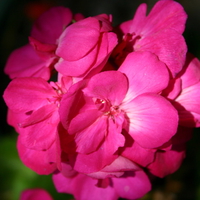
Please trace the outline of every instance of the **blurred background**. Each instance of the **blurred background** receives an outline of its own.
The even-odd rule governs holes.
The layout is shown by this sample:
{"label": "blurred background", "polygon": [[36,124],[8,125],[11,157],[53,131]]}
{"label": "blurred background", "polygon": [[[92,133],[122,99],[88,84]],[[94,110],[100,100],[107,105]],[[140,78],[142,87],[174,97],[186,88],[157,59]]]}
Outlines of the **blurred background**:
{"label": "blurred background", "polygon": [[[33,0],[0,0],[0,78],[1,82],[0,87],[2,95],[4,90],[10,81],[3,71],[6,61],[10,53],[15,49],[24,45],[28,42],[28,38],[32,24],[43,12],[54,6],[60,5],[68,7],[75,13],[81,12],[86,17],[104,13],[113,14],[113,25],[117,25],[122,22],[132,18],[138,5],[144,2],[148,4],[149,11],[157,1],[155,0],[98,0]],[[52,195],[54,199],[73,199],[73,197],[65,194],[58,194],[55,189],[51,180],[51,176],[40,176],[24,166],[19,159],[16,148],[16,142],[17,134],[12,127],[8,126],[6,122],[6,115],[7,109],[2,97],[0,104],[1,108],[0,143],[0,200],[15,200],[19,199],[20,192],[27,188],[41,187],[46,189]],[[181,167],[177,172],[162,179],[157,178],[153,183],[153,190],[142,199],[147,200],[200,200],[200,130],[195,128],[192,140],[188,141],[187,155]],[[200,59],[200,0],[179,0],[178,2],[184,7],[188,15],[188,19],[184,35],[190,52]]]}

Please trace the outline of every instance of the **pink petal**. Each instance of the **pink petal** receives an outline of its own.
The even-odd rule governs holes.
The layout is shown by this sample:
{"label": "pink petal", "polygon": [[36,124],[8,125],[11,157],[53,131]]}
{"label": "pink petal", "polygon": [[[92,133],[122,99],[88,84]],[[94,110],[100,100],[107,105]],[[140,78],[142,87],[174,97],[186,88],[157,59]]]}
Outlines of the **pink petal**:
{"label": "pink petal", "polygon": [[[102,114],[102,113],[97,110],[97,109],[94,109],[90,110],[86,111],[88,112],[83,112],[75,116],[71,121],[68,129],[68,133],[71,134],[75,134],[85,130],[86,129],[90,126],[96,123],[100,122],[101,120],[105,122],[107,124],[106,120],[102,119],[104,118],[98,120],[98,118],[100,118]],[[95,124],[94,127],[95,129]],[[97,120],[98,122],[96,122]]]}
{"label": "pink petal", "polygon": [[16,113],[9,109],[8,108],[7,117],[7,123],[15,128],[15,131],[20,134],[21,131],[19,130],[23,129],[18,125],[23,121],[26,120],[29,116],[24,113]]}
{"label": "pink petal", "polygon": [[57,128],[58,122],[59,124],[59,118],[58,111],[56,105],[53,104],[44,106],[31,114],[29,118],[27,118],[24,122],[20,123],[20,127],[22,127],[20,134],[21,134],[21,143],[25,146],[30,149],[39,150],[45,150],[49,149],[51,145],[52,145],[56,138]]}
{"label": "pink petal", "polygon": [[35,50],[38,55],[40,58],[45,60],[50,59],[53,57],[55,57],[55,51],[57,46],[54,44],[49,44],[41,43],[41,42],[37,40],[32,37],[29,37],[29,42]]}
{"label": "pink petal", "polygon": [[[200,94],[199,92],[200,88],[200,82],[187,88],[183,89],[181,93],[175,100],[177,102],[187,111],[198,113],[200,114],[200,108],[199,104]],[[179,107],[178,110],[180,110]]]}
{"label": "pink petal", "polygon": [[59,172],[60,173],[56,172],[58,173],[54,173],[52,177],[54,185],[57,191],[57,192],[62,193],[66,193],[73,194],[73,191],[74,189],[71,183],[72,183],[72,182],[76,177],[76,175],[71,177],[67,177],[63,175],[63,174]]}
{"label": "pink petal", "polygon": [[119,71],[123,73],[127,76],[129,83],[129,88],[126,97],[124,101],[133,99],[135,97],[140,94],[147,92],[151,92],[158,93],[162,90],[167,87],[169,79],[169,74],[167,69],[165,65],[153,54],[149,52],[132,52],[134,53],[130,53],[122,64],[119,69]]}
{"label": "pink petal", "polygon": [[67,161],[66,162],[62,162],[61,165],[61,169],[59,170],[62,174],[63,175],[66,177],[71,177],[76,175],[78,173],[74,170],[73,169],[71,165],[69,165],[69,163]]}
{"label": "pink petal", "polygon": [[36,77],[40,77],[46,80],[48,80],[50,77],[50,64],[48,63],[49,61],[42,60],[36,53],[32,46],[29,44],[26,45],[12,52],[8,59],[4,70],[6,74],[8,74],[11,79],[19,77],[32,77],[30,76]]}
{"label": "pink petal", "polygon": [[[181,34],[183,33],[187,16],[182,6],[178,3],[174,1],[170,0],[162,0],[157,2],[147,17],[145,17],[146,5],[142,4],[137,10],[133,21],[128,21],[122,24],[121,28],[124,34],[131,33],[135,38],[139,38],[131,44],[134,51],[148,51],[154,53],[158,56],[160,60],[167,64],[174,78],[182,68],[185,61],[186,51],[187,53],[187,47],[185,43],[184,39]],[[170,43],[168,38],[170,37]]]}
{"label": "pink petal", "polygon": [[[137,41],[134,47],[136,52],[137,51],[148,51],[153,53],[157,55],[161,61],[165,63],[168,67],[174,78],[179,72],[180,72],[185,62],[186,53],[187,51],[187,47],[183,36],[171,29],[166,29],[165,31],[152,34],[145,37]],[[170,35],[170,43],[168,39]]]}
{"label": "pink petal", "polygon": [[162,96],[164,96],[168,98],[169,99],[174,99],[181,93],[182,87],[182,82],[180,78],[175,78],[177,79],[170,79],[168,87],[164,90],[162,92]]}
{"label": "pink petal", "polygon": [[145,167],[153,161],[154,159],[155,150],[143,148],[135,142],[130,146],[127,143],[131,140],[130,138],[126,138],[126,142],[125,147],[122,153],[120,154],[123,156],[140,165],[144,167]]}
{"label": "pink petal", "polygon": [[48,192],[43,189],[38,188],[36,189],[28,189],[23,191],[20,196],[20,200],[53,200],[53,199]]}
{"label": "pink petal", "polygon": [[140,95],[131,101],[130,103],[124,104],[121,107],[125,112],[130,122],[129,126],[127,130],[132,137],[138,144],[144,148],[155,148],[160,146],[167,142],[176,132],[178,123],[178,117],[176,109],[165,99],[159,95],[151,94],[144,94]]}
{"label": "pink petal", "polygon": [[104,14],[104,13],[93,17],[99,20],[101,25],[101,29],[100,32],[107,32],[112,31],[113,28],[111,24],[112,20],[112,16],[111,15]]}
{"label": "pink petal", "polygon": [[[107,117],[104,117],[94,118],[96,111],[95,112],[91,111],[86,112],[88,113],[82,113],[76,116],[71,122],[69,128],[69,133],[73,130],[76,134],[75,138],[75,142],[77,147],[76,152],[87,154],[92,152],[96,150],[103,141],[104,140],[107,128]],[[91,124],[86,125],[89,120]],[[91,118],[95,120],[91,122],[90,120]],[[82,130],[79,129],[83,128],[82,129]]]}
{"label": "pink petal", "polygon": [[146,16],[147,6],[144,2],[143,4],[140,4],[136,11],[134,16],[133,19],[122,23],[121,25],[120,23],[120,29],[121,29],[123,33],[133,33],[133,32],[137,34],[137,33],[140,34],[145,23]]}
{"label": "pink petal", "polygon": [[115,124],[112,124],[111,120],[110,120],[108,129],[109,128],[110,129],[107,136],[97,150],[89,154],[85,154],[69,155],[69,157],[71,164],[77,172],[78,171],[84,173],[92,173],[100,170],[111,163],[118,157],[116,153],[119,147],[124,145],[124,138],[122,134],[121,133],[121,129],[118,130]]}
{"label": "pink petal", "polygon": [[182,6],[178,3],[174,1],[170,0],[159,0],[154,6],[150,12],[148,16],[146,16],[146,12],[147,8],[146,4],[141,4],[138,8],[132,21],[131,20],[123,23],[120,26],[121,30],[125,33],[141,33],[142,35],[151,34],[166,29],[172,29],[176,31],[181,34],[183,33],[185,27],[185,23],[187,18],[187,15],[184,10]]}
{"label": "pink petal", "polygon": [[125,171],[138,170],[140,170],[140,168],[134,163],[128,159],[124,157],[120,156],[118,158],[113,161],[110,165],[108,165],[100,171],[88,174],[91,177],[99,179],[104,179],[110,177],[119,177],[123,175]]}
{"label": "pink petal", "polygon": [[156,154],[155,161],[148,166],[149,171],[156,176],[163,178],[165,176],[174,173],[180,166],[182,162],[185,157],[185,150],[184,146],[177,146],[176,145],[175,150],[165,151],[167,152],[159,151]]}
{"label": "pink petal", "polygon": [[83,174],[78,174],[77,176],[69,178],[65,177],[60,174],[54,174],[53,178],[54,184],[58,192],[62,192],[69,193],[73,194],[76,199],[99,200],[103,199],[108,200],[117,200],[118,198],[118,196],[114,189],[112,187],[102,188],[96,186],[97,180]]}
{"label": "pink petal", "polygon": [[187,17],[187,15],[183,8],[179,3],[172,0],[159,0],[154,6],[147,17],[146,23],[146,27],[144,27],[144,30],[148,31],[148,33],[155,33],[156,31],[160,31],[167,28],[168,29],[172,29],[181,34],[182,34],[185,28],[185,24]]}
{"label": "pink petal", "polygon": [[[108,179],[110,177],[121,177],[124,173],[125,172],[121,171],[107,172],[101,171],[97,171],[99,172],[96,172],[88,174],[86,174],[92,178],[99,179],[100,182],[102,179]],[[100,185],[102,186],[100,187],[106,187],[104,186]]]}
{"label": "pink petal", "polygon": [[42,15],[41,16],[35,23],[33,26],[31,33],[31,36],[43,43],[54,44],[56,44],[58,39],[65,28],[72,20],[72,13],[69,8],[62,7],[57,6],[59,7],[54,7],[49,10]]}
{"label": "pink petal", "polygon": [[185,110],[184,107],[179,104],[173,103],[177,110],[178,110],[179,120],[179,125],[185,127],[191,127],[189,128],[199,127],[200,119],[200,114],[197,114],[197,113]]}
{"label": "pink petal", "polygon": [[100,34],[99,29],[99,23],[97,19],[90,17],[85,19],[84,19],[77,22],[73,24],[66,28],[61,37],[59,40],[58,47],[56,51],[56,54],[61,57],[65,60],[70,61],[74,61],[82,58],[92,50],[96,46],[99,39]]}
{"label": "pink petal", "polygon": [[79,111],[85,102],[84,99],[83,94],[81,88],[82,90],[85,86],[86,82],[85,80],[83,81],[81,81],[71,86],[71,87],[66,94],[64,94],[61,100],[59,109],[60,119],[62,124],[65,129],[68,129],[69,124],[72,118],[73,119],[79,112]]}
{"label": "pink petal", "polygon": [[118,40],[116,34],[112,32],[104,32],[101,39],[99,42],[98,53],[97,52],[96,63],[88,70],[85,78],[89,78],[96,74],[100,72],[107,63],[109,57],[112,51],[117,44]]}
{"label": "pink petal", "polygon": [[97,183],[97,180],[83,174],[78,174],[73,177],[68,177],[68,178],[63,176],[59,173],[53,175],[53,180],[57,191],[62,192],[69,193],[73,194],[76,199],[87,199],[91,200],[95,199],[99,200],[103,198],[107,200],[116,200],[120,197],[130,199],[137,199],[145,195],[151,189],[151,185],[149,180],[147,176],[143,171],[140,170],[135,172],[128,172],[123,176],[119,178],[111,178],[103,179],[101,184]]}
{"label": "pink petal", "polygon": [[[97,53],[97,49],[98,50],[97,46],[91,50],[88,54],[88,55],[77,60],[72,61],[66,60],[62,58],[61,58],[55,66],[56,70],[62,74],[66,76],[81,76],[85,74],[92,66],[92,65],[95,61],[97,56],[98,51]],[[65,46],[64,48],[66,48]]]}
{"label": "pink petal", "polygon": [[100,38],[99,37],[98,45],[97,45],[86,55],[84,57],[77,60],[73,61],[62,59],[60,59],[58,63],[54,66],[60,73],[64,75],[75,76],[87,76],[87,78],[92,76],[92,75],[97,73],[101,71],[105,64],[111,52],[116,45],[117,43],[117,38],[115,34],[111,32],[105,33],[104,32]]}
{"label": "pink petal", "polygon": [[141,170],[137,171],[131,172],[125,172],[124,176],[123,176],[119,178],[112,178],[113,185],[117,194],[122,198],[131,199],[138,199],[142,197],[148,192],[151,190],[151,184],[149,180],[147,175]]}
{"label": "pink petal", "polygon": [[89,82],[87,87],[84,91],[85,94],[96,98],[105,100],[109,100],[112,105],[115,106],[119,105],[124,98],[126,94],[128,85],[127,78],[121,73],[117,71],[106,71],[101,73],[100,73],[92,77]]}
{"label": "pink petal", "polygon": [[89,154],[79,154],[81,153],[75,154],[69,154],[69,159],[70,163],[76,171],[83,173],[92,173],[100,170],[114,161],[118,156],[118,155],[113,154],[116,152],[116,148],[111,148],[113,147],[108,145],[110,144],[106,142],[108,141],[104,141],[100,147],[94,152]]}
{"label": "pink petal", "polygon": [[182,71],[179,76],[181,78],[182,82],[182,87],[183,89],[191,86],[198,83],[200,80],[200,61],[192,55],[188,53],[187,55],[186,62],[184,69]]}
{"label": "pink petal", "polygon": [[[50,85],[45,80],[41,78],[36,78],[30,77],[28,78],[19,78],[12,80],[4,92],[3,96],[6,103],[9,108],[15,112],[27,112],[38,109],[39,108],[49,103],[49,99],[53,98],[52,97],[57,95],[56,93]],[[14,102],[13,99],[13,95],[14,97]]]}
{"label": "pink petal", "polygon": [[129,171],[133,170],[136,171],[140,169],[135,163],[126,158],[122,156],[119,156],[118,158],[114,160],[111,164],[102,169],[102,171],[106,172],[110,172],[125,171]]}
{"label": "pink petal", "polygon": [[[21,136],[19,136],[18,139],[17,143],[17,147],[20,159],[21,159],[24,164],[25,165],[37,173],[41,175],[46,175],[50,174],[56,170],[56,164],[51,162],[53,160],[51,159],[55,160],[56,158],[53,159],[53,158],[49,159],[49,155],[48,155],[51,151],[50,149],[46,151],[42,151],[32,150],[27,148],[21,144]],[[54,145],[52,145],[53,151],[55,152],[56,150]]]}

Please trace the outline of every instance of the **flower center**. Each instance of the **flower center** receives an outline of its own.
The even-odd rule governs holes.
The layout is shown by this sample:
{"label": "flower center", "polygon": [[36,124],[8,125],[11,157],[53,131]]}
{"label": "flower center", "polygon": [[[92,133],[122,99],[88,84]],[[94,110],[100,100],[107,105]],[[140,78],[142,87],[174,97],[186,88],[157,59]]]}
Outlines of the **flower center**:
{"label": "flower center", "polygon": [[95,102],[96,107],[97,105],[98,110],[99,110],[105,114],[103,115],[112,116],[113,116],[119,113],[120,111],[119,106],[113,106],[110,102],[109,100],[101,99],[96,99]]}
{"label": "flower center", "polygon": [[57,105],[58,108],[60,105],[60,101],[64,93],[65,93],[58,83],[54,82],[50,82],[50,84],[54,90],[55,90],[56,94],[50,98],[48,98],[48,101],[51,103],[53,103]]}
{"label": "flower center", "polygon": [[128,33],[124,35],[121,42],[117,45],[113,51],[111,56],[114,61],[114,63],[116,63],[119,67],[121,64],[129,53],[134,51],[134,46],[136,42],[140,39],[141,39],[141,36],[139,35],[134,34],[136,33]]}

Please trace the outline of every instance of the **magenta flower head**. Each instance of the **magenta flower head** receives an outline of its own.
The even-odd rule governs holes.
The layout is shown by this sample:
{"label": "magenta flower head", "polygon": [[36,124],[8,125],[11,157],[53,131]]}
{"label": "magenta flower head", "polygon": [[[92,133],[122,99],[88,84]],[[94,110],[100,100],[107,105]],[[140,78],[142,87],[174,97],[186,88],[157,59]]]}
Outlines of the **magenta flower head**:
{"label": "magenta flower head", "polygon": [[91,200],[95,199],[99,200],[103,198],[109,200],[117,200],[118,198],[137,199],[143,196],[151,189],[151,185],[148,177],[143,170],[134,163],[129,160],[125,158],[120,156],[115,161],[98,172],[89,174],[87,175],[80,173],[75,172],[72,174],[55,173],[53,176],[53,180],[56,188],[58,192],[68,193],[73,194],[76,199],[87,199]]}
{"label": "magenta flower head", "polygon": [[[13,126],[19,134],[17,146],[18,148],[19,155],[24,164],[33,170],[40,174],[47,174],[51,173],[56,169],[57,155],[56,156],[57,149],[56,144],[57,146],[56,134],[57,136],[57,127],[60,121],[59,116],[58,110],[62,96],[66,92],[68,88],[72,83],[72,79],[67,77],[61,79],[61,81],[56,83],[52,82],[48,83],[44,79],[35,77],[27,77],[23,78],[17,78],[11,81],[5,91],[3,96],[6,103],[9,109],[8,116],[8,123]],[[11,98],[15,95],[15,101]]]}
{"label": "magenta flower head", "polygon": [[179,116],[179,123],[181,126],[194,127],[200,127],[200,109],[199,104],[200,92],[199,94],[200,88],[200,61],[192,55],[189,52],[187,55],[186,62],[183,69],[182,70],[178,75],[176,79],[172,79],[168,87],[163,93],[163,95],[169,97],[167,98],[171,99],[172,103],[176,108],[178,110]]}
{"label": "magenta flower head", "polygon": [[153,53],[157,55],[161,61],[162,61],[167,65],[171,72],[172,76],[177,76],[176,75],[182,68],[184,64],[187,50],[186,44],[182,35],[185,27],[185,22],[187,18],[187,15],[180,4],[172,0],[159,0],[154,6],[148,15],[146,16],[147,7],[146,4],[141,4],[137,10],[133,19],[122,23],[119,27],[121,34],[119,34],[120,42],[117,47],[113,53],[113,57],[118,66],[130,52],[137,51],[148,51]]}
{"label": "magenta flower head", "polygon": [[20,200],[53,200],[53,199],[48,192],[42,189],[38,188],[34,189],[29,189],[25,190],[21,193]]}
{"label": "magenta flower head", "polygon": [[[61,122],[67,133],[69,138],[73,138],[73,141],[68,145],[62,145],[67,154],[74,151],[75,155],[71,159],[75,170],[85,173],[89,173],[101,170],[104,166],[109,164],[116,158],[118,149],[126,146],[126,132],[131,137],[133,141],[143,148],[152,149],[159,148],[171,138],[176,132],[178,121],[178,115],[176,109],[164,98],[159,93],[168,86],[169,74],[166,67],[154,54],[147,52],[135,52],[128,55],[118,71],[106,71],[95,75],[90,79],[73,85],[66,94],[62,98],[59,110]],[[93,163],[89,162],[93,159]]]}
{"label": "magenta flower head", "polygon": [[18,77],[40,77],[46,80],[49,80],[53,68],[58,59],[56,55],[55,56],[55,52],[57,45],[57,41],[60,36],[65,28],[72,22],[73,17],[72,13],[68,8],[60,7],[54,7],[49,10],[42,15],[34,24],[29,38],[29,44],[28,44],[13,51],[9,58],[5,67],[5,73],[12,79]]}
{"label": "magenta flower head", "polygon": [[62,74],[67,76],[84,77],[92,71],[92,74],[99,72],[104,66],[110,54],[113,49],[117,44],[117,38],[116,34],[112,32],[111,20],[111,16],[105,15],[107,14],[103,14],[95,17],[89,17],[85,19],[79,21],[67,27],[59,39],[58,43],[58,47],[56,53],[60,58],[59,62],[55,66],[56,70]]}
{"label": "magenta flower head", "polygon": [[[41,16],[34,24],[29,37],[29,43],[13,52],[9,57],[4,71],[12,80],[5,90],[3,96],[8,108],[7,122],[18,132],[17,147],[20,158],[25,165],[37,173],[43,175],[53,174],[53,181],[58,192],[70,193],[78,200],[101,200],[115,200],[119,198],[136,199],[140,198],[151,190],[150,177],[154,176],[163,177],[176,171],[180,166],[185,156],[185,144],[191,138],[192,127],[200,127],[200,108],[199,104],[200,76],[200,61],[188,53],[186,44],[182,35],[184,30],[187,16],[181,5],[173,0],[159,0],[148,14],[146,4],[141,4],[137,10],[133,19],[122,23],[116,28],[112,28],[112,16],[105,14],[85,18],[80,14],[74,16],[68,8],[60,7],[52,8]],[[19,200],[41,199],[52,200],[51,196],[45,191],[41,189],[25,190]],[[53,73],[58,77],[54,80]]]}

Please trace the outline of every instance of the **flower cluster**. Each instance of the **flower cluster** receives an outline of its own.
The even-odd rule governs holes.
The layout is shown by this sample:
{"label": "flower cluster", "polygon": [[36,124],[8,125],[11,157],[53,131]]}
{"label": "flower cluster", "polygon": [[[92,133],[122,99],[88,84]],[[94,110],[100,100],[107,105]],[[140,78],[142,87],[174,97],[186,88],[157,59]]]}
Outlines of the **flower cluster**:
{"label": "flower cluster", "polygon": [[68,8],[60,7],[54,7],[42,15],[34,24],[30,35],[28,44],[12,52],[5,67],[5,72],[12,80],[6,89],[3,96],[8,108],[8,122],[19,133],[17,146],[20,158],[25,165],[39,174],[53,174],[53,181],[58,192],[71,193],[77,200],[94,199],[114,200],[119,198],[138,199],[152,189],[148,174],[163,177],[176,171],[185,157],[185,144],[191,138],[192,128],[200,126],[200,105],[198,101],[200,86],[200,61],[192,55],[187,52],[187,46],[182,35],[184,29],[187,16],[181,5],[173,0],[159,0],[146,16],[147,4],[141,4],[137,10],[133,19],[125,22],[116,27],[112,27],[112,15],[103,14],[86,18],[80,14],[73,14]]}

